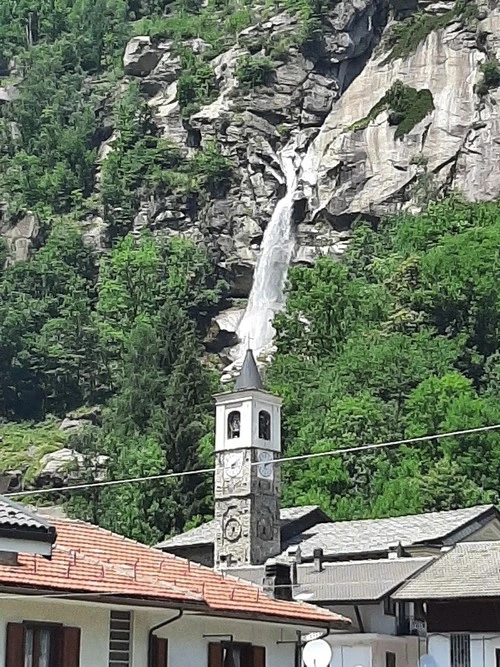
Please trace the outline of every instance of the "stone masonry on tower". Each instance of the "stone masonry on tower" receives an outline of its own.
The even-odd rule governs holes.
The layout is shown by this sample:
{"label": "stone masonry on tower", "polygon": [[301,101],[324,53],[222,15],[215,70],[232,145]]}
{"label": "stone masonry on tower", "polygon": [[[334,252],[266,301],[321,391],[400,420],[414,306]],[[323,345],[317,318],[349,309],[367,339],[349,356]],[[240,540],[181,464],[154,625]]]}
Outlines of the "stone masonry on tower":
{"label": "stone masonry on tower", "polygon": [[269,462],[279,457],[281,452],[281,432],[280,425],[281,399],[264,390],[253,354],[248,350],[233,392],[216,395],[216,465],[214,494],[216,527],[214,560],[216,568],[261,564],[280,553],[280,467]]}

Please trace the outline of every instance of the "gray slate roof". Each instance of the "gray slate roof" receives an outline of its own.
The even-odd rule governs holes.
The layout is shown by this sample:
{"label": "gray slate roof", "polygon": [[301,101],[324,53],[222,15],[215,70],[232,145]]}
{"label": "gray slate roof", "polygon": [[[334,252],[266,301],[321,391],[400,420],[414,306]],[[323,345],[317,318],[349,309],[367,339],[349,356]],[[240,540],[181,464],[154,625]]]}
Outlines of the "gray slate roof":
{"label": "gray slate roof", "polygon": [[[340,603],[367,602],[375,602],[383,598],[420,570],[433,561],[431,557],[407,558],[371,560],[330,563],[324,563],[322,572],[317,572],[312,564],[302,564],[297,566],[297,583],[294,587],[294,597],[310,602],[336,602]],[[234,576],[262,585],[265,570],[264,566],[231,568],[227,571]]]}
{"label": "gray slate roof", "polygon": [[[209,545],[214,543],[215,535],[215,519],[203,524],[180,535],[175,536],[160,543],[156,546],[161,549],[166,549],[180,547],[204,545]],[[297,521],[304,517],[311,512],[321,510],[318,506],[310,505],[312,506],[306,506],[287,508],[282,508],[280,514],[282,528],[293,521]]]}
{"label": "gray slate roof", "polygon": [[[344,602],[353,601],[366,602],[379,600],[392,591],[401,584],[432,561],[431,557],[413,558],[386,559],[329,563],[324,563],[322,572],[315,572],[313,565],[298,565],[298,587],[297,594],[301,594],[301,599]],[[308,594],[312,596],[306,598]]]}
{"label": "gray slate roof", "polygon": [[19,504],[11,501],[6,498],[0,496],[0,528],[5,529],[33,529],[45,532],[52,532],[53,530],[49,523],[40,517]]}
{"label": "gray slate roof", "polygon": [[[453,536],[459,534],[461,539],[475,528],[479,528],[479,522],[485,515],[497,513],[494,505],[483,505],[469,508],[382,519],[347,521],[320,523],[287,539],[283,545],[283,552],[291,545],[300,544],[302,559],[312,559],[314,549],[322,547],[325,557],[355,557],[360,554],[379,554],[387,551],[388,545],[399,542],[405,547],[427,544],[445,545],[454,543]],[[167,549],[179,547],[210,545],[214,543],[215,523],[213,520],[196,528],[162,542],[156,547]],[[296,520],[317,509],[317,505],[284,509],[281,510],[282,527],[291,521]],[[465,529],[470,525],[470,530]]]}
{"label": "gray slate roof", "polygon": [[378,553],[386,551],[389,544],[399,542],[405,547],[416,546],[420,544],[441,544],[454,543],[450,535],[464,529],[466,524],[473,523],[487,513],[496,513],[494,505],[484,505],[464,509],[436,512],[382,519],[332,522],[317,525],[290,539],[289,544],[300,544],[302,557],[307,559],[312,558],[314,549],[322,548],[325,556],[346,556],[364,553]]}
{"label": "gray slate roof", "polygon": [[436,600],[483,597],[500,597],[500,541],[486,541],[484,542],[463,542],[458,544],[413,579],[405,584],[393,595],[393,599],[404,600]]}

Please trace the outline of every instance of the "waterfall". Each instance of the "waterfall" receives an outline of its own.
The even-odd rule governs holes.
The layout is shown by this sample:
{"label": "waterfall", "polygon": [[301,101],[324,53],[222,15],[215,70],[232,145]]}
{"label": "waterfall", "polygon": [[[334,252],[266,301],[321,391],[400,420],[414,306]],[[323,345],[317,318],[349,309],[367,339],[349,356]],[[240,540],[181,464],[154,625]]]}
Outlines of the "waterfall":
{"label": "waterfall", "polygon": [[246,309],[237,329],[237,333],[240,343],[235,350],[234,358],[239,360],[248,346],[257,352],[271,344],[275,332],[272,322],[276,313],[283,309],[285,303],[284,288],[288,269],[294,249],[295,241],[292,225],[293,204],[297,185],[297,172],[294,162],[295,153],[293,149],[285,149],[281,154],[281,163],[286,183],[286,192],[284,197],[278,202],[263,236],[260,255],[255,269],[253,283]]}

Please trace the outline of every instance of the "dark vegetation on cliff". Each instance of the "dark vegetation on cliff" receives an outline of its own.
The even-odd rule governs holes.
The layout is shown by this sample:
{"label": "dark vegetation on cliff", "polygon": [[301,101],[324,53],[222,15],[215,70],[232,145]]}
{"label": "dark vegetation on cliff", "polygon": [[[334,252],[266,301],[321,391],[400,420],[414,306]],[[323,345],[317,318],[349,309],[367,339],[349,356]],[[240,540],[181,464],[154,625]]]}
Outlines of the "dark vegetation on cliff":
{"label": "dark vegetation on cliff", "polygon": [[[18,99],[0,106],[0,193],[9,218],[34,210],[42,227],[39,245],[26,263],[7,263],[7,247],[0,245],[0,469],[21,468],[29,485],[42,455],[66,444],[85,456],[84,479],[135,477],[208,466],[211,460],[213,422],[211,396],[219,381],[207,367],[202,345],[212,314],[227,291],[210,253],[184,239],[134,235],[129,232],[141,201],[154,193],[189,195],[194,206],[220,196],[234,177],[233,166],[213,142],[189,157],[155,133],[149,109],[135,85],[121,91],[121,59],[127,39],[134,34],[172,37],[183,67],[177,87],[184,119],[213,97],[214,79],[205,54],[194,56],[183,49],[183,40],[200,37],[209,45],[211,57],[235,41],[235,35],[259,16],[276,12],[273,2],[250,8],[241,0],[175,0],[60,0],[4,0],[0,5],[0,86],[17,85]],[[278,353],[268,375],[269,387],[284,397],[284,448],[288,454],[320,451],[499,422],[500,360],[500,208],[494,204],[464,204],[454,199],[432,204],[422,216],[403,215],[381,222],[377,230],[360,223],[344,264],[321,259],[313,269],[297,268],[291,271],[288,309],[279,319]],[[490,433],[361,455],[320,459],[286,468],[285,503],[318,503],[339,518],[389,515],[496,500],[500,467],[500,436]],[[48,502],[65,502],[70,512],[150,543],[211,514],[210,478],[202,476],[47,497]],[[401,137],[433,108],[431,93],[400,85],[381,99]],[[242,87],[253,90],[266,85],[273,74],[273,59],[285,58],[291,43],[257,44],[240,63],[236,75]],[[283,5],[301,19],[294,45],[308,43],[327,4],[317,0],[289,0]],[[109,249],[98,261],[81,237],[81,221],[97,212],[107,224]],[[57,427],[67,413],[102,405],[98,424],[68,436]],[[393,42],[409,49],[426,29],[406,21]],[[100,165],[96,148],[114,131],[113,149]],[[483,70],[485,87],[499,85],[496,63]],[[109,456],[109,463],[96,469],[96,455]]]}

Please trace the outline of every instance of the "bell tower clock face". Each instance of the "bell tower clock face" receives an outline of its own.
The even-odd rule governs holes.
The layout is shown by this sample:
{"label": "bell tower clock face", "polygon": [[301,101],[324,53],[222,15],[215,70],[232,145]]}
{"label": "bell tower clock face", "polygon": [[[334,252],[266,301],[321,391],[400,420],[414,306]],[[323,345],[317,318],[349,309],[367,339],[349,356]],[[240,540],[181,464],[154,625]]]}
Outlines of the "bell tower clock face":
{"label": "bell tower clock face", "polygon": [[258,463],[257,468],[257,474],[259,478],[263,479],[272,480],[274,476],[274,466],[272,462],[274,459],[273,455],[271,452],[264,450],[259,450],[257,453],[257,459]]}
{"label": "bell tower clock face", "polygon": [[264,510],[262,514],[257,523],[257,536],[262,540],[267,542],[273,539],[273,523],[271,514],[268,510]]}
{"label": "bell tower clock face", "polygon": [[227,519],[224,526],[224,538],[230,542],[234,542],[238,540],[241,535],[242,530],[240,521],[234,516]]}
{"label": "bell tower clock face", "polygon": [[240,476],[244,465],[245,459],[245,452],[229,452],[224,455],[223,461],[224,469],[224,476],[229,479],[233,479]]}

